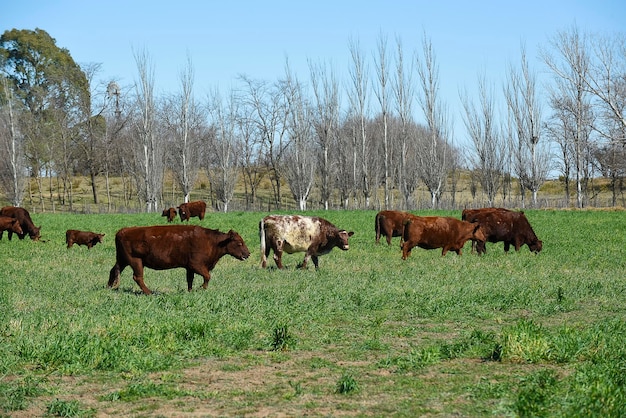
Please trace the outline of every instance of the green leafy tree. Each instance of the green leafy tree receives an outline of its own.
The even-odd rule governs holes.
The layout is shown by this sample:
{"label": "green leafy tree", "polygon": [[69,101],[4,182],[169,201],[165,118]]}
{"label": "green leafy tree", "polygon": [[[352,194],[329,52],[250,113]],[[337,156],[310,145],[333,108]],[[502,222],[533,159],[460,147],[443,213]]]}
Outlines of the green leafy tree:
{"label": "green leafy tree", "polygon": [[90,94],[88,80],[81,68],[74,61],[67,49],[57,47],[55,39],[42,29],[28,30],[11,29],[4,32],[0,38],[0,52],[3,72],[14,92],[15,98],[23,104],[25,110],[19,121],[20,129],[25,139],[25,153],[31,172],[38,180],[40,201],[43,209],[42,188],[42,172],[54,172],[62,177],[64,185],[72,184],[68,180],[72,173],[75,156],[68,155],[66,151],[74,148],[69,145],[82,139],[79,127],[89,116],[84,109],[89,109]]}

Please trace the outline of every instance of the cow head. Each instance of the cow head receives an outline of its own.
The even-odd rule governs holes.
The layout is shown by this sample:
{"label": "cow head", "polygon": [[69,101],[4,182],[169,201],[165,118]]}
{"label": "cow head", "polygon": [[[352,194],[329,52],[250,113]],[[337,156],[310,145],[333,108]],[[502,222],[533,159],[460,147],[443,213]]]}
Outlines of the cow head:
{"label": "cow head", "polygon": [[250,252],[241,236],[236,232],[231,229],[226,235],[226,237],[218,244],[225,248],[226,253],[240,260],[246,260],[250,256]]}
{"label": "cow head", "polygon": [[348,238],[352,236],[354,233],[353,231],[348,232],[344,230],[342,230],[338,232],[339,242],[337,246],[340,249],[345,251],[349,249],[349,247]]}
{"label": "cow head", "polygon": [[103,243],[103,237],[106,235],[104,234],[96,234],[96,238],[97,242]]}
{"label": "cow head", "polygon": [[531,252],[538,253],[542,250],[542,242],[543,241],[536,239],[534,240],[528,244],[528,246]]}
{"label": "cow head", "polygon": [[38,227],[33,226],[32,230],[29,233],[30,238],[34,241],[39,241],[39,240],[41,237],[40,231],[41,227],[42,226]]}
{"label": "cow head", "polygon": [[190,218],[188,209],[187,204],[181,204],[178,208],[178,210],[181,221],[187,220]]}
{"label": "cow head", "polygon": [[476,241],[485,242],[487,239],[483,229],[480,224],[477,223],[472,225],[474,225],[474,227],[472,235],[472,240]]}
{"label": "cow head", "polygon": [[20,220],[14,219],[11,225],[11,230],[19,235],[20,235],[24,234],[23,230],[19,221]]}

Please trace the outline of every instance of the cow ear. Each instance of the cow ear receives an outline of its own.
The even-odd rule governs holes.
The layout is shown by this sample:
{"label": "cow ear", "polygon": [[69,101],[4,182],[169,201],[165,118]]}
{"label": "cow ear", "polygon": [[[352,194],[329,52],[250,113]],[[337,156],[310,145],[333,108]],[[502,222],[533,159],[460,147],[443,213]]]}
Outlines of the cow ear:
{"label": "cow ear", "polygon": [[355,232],[351,231],[349,232],[348,233],[349,238],[350,237],[354,235],[354,233]]}

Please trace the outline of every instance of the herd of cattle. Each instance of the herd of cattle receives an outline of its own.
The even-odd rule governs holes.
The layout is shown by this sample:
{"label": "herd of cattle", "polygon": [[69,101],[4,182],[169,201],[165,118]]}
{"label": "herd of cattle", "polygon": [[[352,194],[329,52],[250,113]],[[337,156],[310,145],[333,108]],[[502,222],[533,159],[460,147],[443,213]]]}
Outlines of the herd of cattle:
{"label": "herd of cattle", "polygon": [[[188,288],[191,292],[195,273],[203,277],[202,287],[206,288],[210,279],[210,273],[220,259],[227,254],[239,260],[246,260],[251,254],[241,236],[232,229],[226,233],[193,225],[179,225],[121,228],[115,235],[116,261],[109,275],[108,288],[118,288],[121,272],[129,265],[133,271],[133,278],[144,294],[152,294],[151,290],[145,285],[143,274],[144,267],[159,270],[178,268],[185,268]],[[441,248],[443,257],[450,250],[460,255],[467,240],[472,240],[472,250],[482,255],[486,250],[486,242],[503,242],[506,253],[512,244],[517,252],[524,245],[537,254],[542,248],[542,241],[538,239],[523,212],[499,208],[463,209],[461,220],[452,217],[430,216],[419,216],[407,212],[386,210],[378,212],[375,217],[376,244],[383,235],[390,246],[393,237],[401,237],[402,259],[407,259],[414,247],[429,249]],[[312,260],[316,269],[319,268],[318,257],[328,253],[335,247],[345,251],[349,249],[348,240],[355,232],[337,228],[324,218],[299,215],[268,215],[259,222],[259,231],[262,268],[267,268],[267,258],[272,250],[274,261],[279,269],[284,268],[281,254],[306,253],[300,268],[306,268],[308,261]],[[32,240],[39,241],[41,227],[36,227],[26,209],[12,206],[0,209],[0,240],[6,229],[10,240],[14,232],[22,240],[27,234]],[[176,217],[176,208],[182,222],[196,216],[201,220],[205,218],[206,204],[202,201],[197,201],[164,210],[162,214],[170,224]],[[67,249],[76,244],[91,247],[103,241],[104,234],[72,229],[66,232]]]}

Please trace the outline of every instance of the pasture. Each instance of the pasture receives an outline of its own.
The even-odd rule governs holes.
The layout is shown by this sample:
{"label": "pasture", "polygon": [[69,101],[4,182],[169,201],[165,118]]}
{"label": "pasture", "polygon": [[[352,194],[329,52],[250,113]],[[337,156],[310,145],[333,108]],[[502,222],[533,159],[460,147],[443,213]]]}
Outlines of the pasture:
{"label": "pasture", "polygon": [[[296,270],[304,254],[284,255],[285,270],[260,268],[258,222],[266,213],[208,213],[203,221],[193,218],[190,223],[227,231],[232,228],[241,234],[252,254],[246,262],[226,256],[215,267],[207,290],[200,290],[201,278],[196,275],[193,293],[186,292],[185,270],[145,271],[145,282],[155,295],[143,296],[128,267],[122,274],[119,290],[106,289],[109,272],[115,261],[114,233],[124,226],[166,224],[160,213],[127,215],[31,214],[45,242],[8,240],[6,234],[0,244],[0,416],[22,417],[39,416],[355,416],[625,416],[626,410],[626,211],[525,211],[544,248],[537,256],[526,248],[504,254],[502,243],[488,244],[485,256],[472,255],[468,241],[462,256],[415,248],[410,258],[403,262],[397,237],[390,246],[374,243],[374,211],[310,212],[354,233],[347,253],[337,249],[319,258],[320,269]],[[65,249],[65,230],[76,229],[105,233],[104,242],[89,250],[81,245]],[[461,216],[457,211],[419,211],[424,215]]]}

